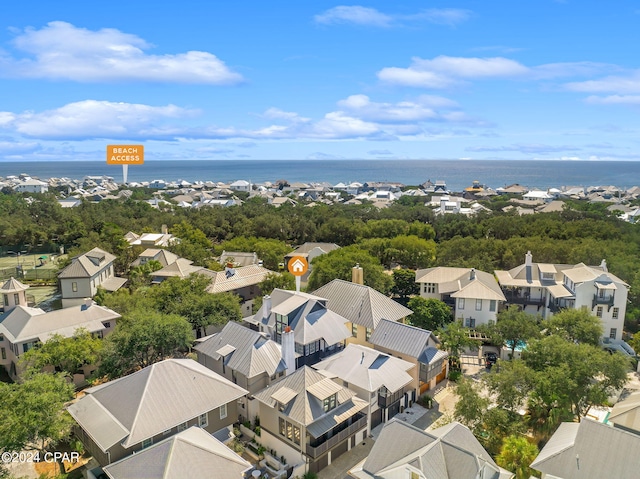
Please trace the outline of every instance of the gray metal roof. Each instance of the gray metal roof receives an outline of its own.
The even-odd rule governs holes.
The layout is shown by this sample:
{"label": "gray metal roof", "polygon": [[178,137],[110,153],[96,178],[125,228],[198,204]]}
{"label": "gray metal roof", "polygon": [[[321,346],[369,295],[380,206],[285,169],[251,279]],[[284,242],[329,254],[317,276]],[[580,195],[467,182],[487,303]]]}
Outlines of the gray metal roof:
{"label": "gray metal roof", "polygon": [[236,348],[232,351],[226,350],[230,356],[225,359],[225,365],[249,378],[264,373],[271,376],[277,372],[287,370],[281,354],[281,346],[274,341],[266,339],[265,335],[234,322],[228,322],[220,332],[198,344],[193,349],[218,361],[222,355],[221,348],[228,346]]}
{"label": "gray metal roof", "polygon": [[[307,366],[305,366],[272,384],[255,395],[256,399],[272,408],[276,406],[278,402],[272,397],[282,388],[287,388],[297,394],[287,404],[283,413],[292,420],[307,427],[327,414],[332,418],[343,409],[347,410],[354,407],[366,408],[366,403],[354,397],[356,393],[339,385],[337,391],[337,408],[328,412],[324,412],[322,401],[309,392],[311,388],[318,383],[329,381],[324,375]],[[287,397],[291,397],[291,393],[287,392]]]}
{"label": "gray metal roof", "polygon": [[232,269],[233,274],[229,275],[227,271],[218,271],[213,274],[211,283],[207,286],[206,291],[210,293],[217,293],[233,291],[248,286],[257,285],[266,279],[268,275],[276,273],[261,266],[252,264]]}
{"label": "gray metal roof", "polygon": [[[93,436],[100,436],[100,432],[95,430],[96,425],[91,416],[92,410],[84,406],[86,401],[95,400],[103,411],[102,416],[105,420],[110,416],[129,433],[122,443],[123,447],[128,448],[160,433],[233,401],[245,395],[247,391],[194,361],[189,359],[169,359],[150,366],[128,376],[86,390],[87,395],[68,408],[70,413],[83,429]],[[114,444],[102,444],[108,448]]]}
{"label": "gray metal roof", "polygon": [[584,477],[627,479],[636,479],[640,470],[640,435],[635,434],[585,418],[579,424],[573,423],[562,423],[531,465],[532,468],[544,473],[565,479],[580,479]]}
{"label": "gray metal roof", "polygon": [[618,426],[637,431],[640,433],[640,392],[635,392],[623,400],[615,404],[608,418],[608,421]]}
{"label": "gray metal roof", "polygon": [[327,253],[336,249],[340,248],[337,244],[333,243],[323,243],[307,242],[302,245],[297,247],[293,252],[287,254],[285,257],[289,257],[300,256],[306,257],[313,249],[318,248]]}
{"label": "gray metal roof", "polygon": [[117,258],[115,256],[101,249],[96,247],[84,254],[73,259],[71,264],[65,268],[58,274],[58,278],[88,278],[92,277],[105,268]]}
{"label": "gray metal roof", "polygon": [[184,278],[195,272],[199,272],[205,268],[193,265],[193,261],[182,258],[176,259],[176,261],[161,269],[152,273],[152,276],[160,278],[177,277]]}
{"label": "gray metal roof", "polygon": [[433,336],[432,332],[412,326],[387,320],[382,320],[371,336],[370,343],[377,346],[404,354],[411,357],[419,358],[425,349],[430,345],[437,344],[438,340]]}
{"label": "gray metal roof", "polygon": [[4,283],[0,288],[3,293],[10,293],[22,291],[29,289],[29,287],[21,283],[17,280],[12,277]]}
{"label": "gray metal roof", "polygon": [[204,477],[210,477],[215,470],[215,477],[240,479],[244,477],[244,473],[252,467],[250,463],[238,455],[214,437],[201,428],[192,427],[161,442],[104,468],[104,472],[112,479],[200,479]]}
{"label": "gray metal roof", "polygon": [[327,307],[346,318],[349,322],[372,329],[376,328],[381,319],[397,321],[411,315],[412,311],[370,287],[338,279],[337,278],[316,290],[313,294],[327,299]]}
{"label": "gray metal roof", "polygon": [[513,476],[497,466],[468,429],[458,423],[454,423],[434,431],[423,431],[409,424],[394,419],[384,425],[379,437],[366,460],[358,477],[373,477],[383,479],[393,479],[406,472],[407,463],[423,472],[424,476],[432,479],[475,479],[479,477],[487,479],[495,479]]}
{"label": "gray metal roof", "polygon": [[312,366],[317,370],[331,373],[347,383],[371,392],[375,392],[383,386],[393,393],[399,390],[412,381],[412,376],[408,372],[416,365],[361,345],[349,344],[344,350]]}

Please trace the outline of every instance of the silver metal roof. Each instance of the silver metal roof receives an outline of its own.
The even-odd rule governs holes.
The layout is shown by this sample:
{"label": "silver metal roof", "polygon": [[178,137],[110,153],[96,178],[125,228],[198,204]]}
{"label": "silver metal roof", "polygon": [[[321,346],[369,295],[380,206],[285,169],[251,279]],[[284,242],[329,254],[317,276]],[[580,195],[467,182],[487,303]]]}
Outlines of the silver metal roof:
{"label": "silver metal roof", "polygon": [[423,352],[428,346],[437,344],[438,341],[431,332],[423,329],[393,321],[382,320],[371,336],[370,343],[377,346],[404,354],[411,357],[419,358]]}
{"label": "silver metal roof", "polygon": [[350,322],[371,329],[375,329],[382,318],[397,321],[411,315],[412,311],[370,287],[338,279],[336,279],[316,290],[313,294],[327,299],[327,307],[344,317]]}
{"label": "silver metal roof", "polygon": [[233,269],[233,274],[228,276],[227,271],[218,271],[213,274],[211,283],[207,286],[206,291],[210,293],[218,293],[232,291],[248,286],[257,285],[266,279],[267,276],[276,273],[261,266],[252,264],[252,265],[238,267]]}
{"label": "silver metal roof", "polygon": [[104,468],[105,473],[112,479],[193,479],[199,479],[211,476],[213,470],[215,477],[238,479],[245,478],[244,473],[252,467],[250,463],[238,455],[214,437],[201,428],[192,427],[161,442]]}
{"label": "silver metal roof", "polygon": [[58,278],[90,278],[106,267],[116,259],[115,256],[97,247],[88,252],[73,259],[71,264],[65,268],[58,274]]}

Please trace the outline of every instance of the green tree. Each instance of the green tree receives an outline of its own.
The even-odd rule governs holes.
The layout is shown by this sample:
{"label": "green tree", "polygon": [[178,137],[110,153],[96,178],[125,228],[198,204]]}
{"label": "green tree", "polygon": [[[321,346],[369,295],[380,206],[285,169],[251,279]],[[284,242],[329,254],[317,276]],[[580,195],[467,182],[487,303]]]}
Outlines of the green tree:
{"label": "green tree", "polygon": [[410,299],[407,306],[414,312],[409,316],[409,320],[412,325],[428,330],[433,331],[443,327],[452,321],[452,311],[445,303],[440,300],[432,298],[425,298],[417,296]]}
{"label": "green tree", "polygon": [[560,336],[567,340],[582,343],[598,346],[603,333],[603,328],[601,320],[585,309],[564,309],[554,315],[543,323],[543,327],[547,329],[547,334],[551,334]]}
{"label": "green tree", "polygon": [[481,430],[476,437],[486,450],[494,457],[499,453],[504,439],[508,436],[515,434],[522,434],[526,433],[526,426],[520,414],[511,412],[498,407],[492,407],[485,412],[482,418]]}
{"label": "green tree", "polygon": [[516,347],[520,344],[525,343],[531,339],[539,336],[540,329],[537,318],[520,310],[517,305],[511,305],[505,310],[497,314],[497,323],[488,329],[495,334],[494,339],[500,338],[500,345],[506,343],[511,350],[511,357],[513,358]]}
{"label": "green tree", "polygon": [[38,348],[33,348],[26,352],[20,359],[21,366],[26,369],[33,369],[37,371],[48,365],[54,366],[56,371],[71,375],[77,372],[79,368],[86,364],[96,364],[103,346],[103,341],[99,338],[95,337],[85,329],[77,329],[71,337],[67,337],[57,334],[52,336]]}
{"label": "green tree", "polygon": [[391,292],[393,295],[398,296],[403,300],[410,296],[419,294],[419,285],[415,280],[415,271],[410,269],[393,269],[393,281],[394,283]]}
{"label": "green tree", "polygon": [[481,396],[477,388],[471,380],[464,378],[457,383],[456,390],[456,394],[459,399],[456,403],[454,411],[454,419],[466,426],[477,436],[482,426],[483,417],[490,403],[488,399]]}
{"label": "green tree", "polygon": [[191,325],[181,316],[150,311],[132,311],[118,323],[114,332],[106,339],[100,367],[100,371],[110,377],[117,377],[171,357],[182,357],[191,345],[193,341],[193,334]]}
{"label": "green tree", "polygon": [[459,321],[453,321],[437,331],[437,336],[441,343],[441,347],[445,350],[449,352],[449,362],[452,369],[456,370],[460,369],[459,363],[460,353],[464,348],[478,345],[478,341],[474,340],[469,337],[469,329],[463,327]]}
{"label": "green tree", "polygon": [[403,235],[391,239],[389,243],[390,255],[395,262],[406,267],[416,269],[431,266],[434,262],[436,254],[436,243],[432,240],[426,240],[414,235],[407,236]]}
{"label": "green tree", "polygon": [[171,233],[180,240],[175,242],[169,247],[170,251],[182,257],[192,260],[196,265],[205,266],[207,262],[212,256],[212,243],[206,236],[203,231],[193,226],[185,221],[180,222],[172,228]]}
{"label": "green tree", "polygon": [[287,272],[281,273],[269,273],[266,277],[259,285],[260,290],[262,295],[266,295],[271,294],[272,291],[277,288],[287,290],[295,290],[295,277],[291,273]]}
{"label": "green tree", "polygon": [[538,448],[534,444],[530,443],[526,437],[513,435],[505,438],[499,455],[496,458],[497,464],[506,469],[516,474],[516,479],[528,479],[535,473],[529,466],[537,456],[539,452]]}
{"label": "green tree", "polygon": [[350,281],[352,277],[352,269],[357,263],[363,268],[364,284],[385,294],[390,291],[393,281],[391,276],[385,273],[378,260],[365,251],[355,246],[347,246],[314,258],[312,262],[312,271],[309,278],[308,287],[308,291],[313,291],[326,284],[334,279],[341,279]]}
{"label": "green tree", "polygon": [[153,272],[157,271],[163,268],[162,264],[156,260],[152,260],[142,264],[131,268],[129,272],[129,286],[131,290],[135,290],[143,286],[150,286]]}
{"label": "green tree", "polygon": [[0,451],[19,451],[31,448],[35,448],[41,451],[54,446],[69,436],[73,421],[64,408],[65,403],[73,398],[73,386],[67,382],[63,375],[36,373],[30,375],[20,383],[8,384],[0,382],[0,414],[2,418],[0,422]]}
{"label": "green tree", "polygon": [[515,360],[514,361],[500,362],[499,367],[491,374],[484,376],[484,381],[492,395],[498,407],[511,412],[516,413],[524,404],[535,383],[535,372],[528,367],[523,361]]}
{"label": "green tree", "polygon": [[220,245],[216,249],[217,254],[221,254],[223,250],[227,251],[250,252],[255,252],[260,259],[262,259],[265,268],[278,272],[280,262],[281,264],[284,260],[284,256],[293,250],[282,240],[251,237],[239,236],[232,239],[225,241]]}

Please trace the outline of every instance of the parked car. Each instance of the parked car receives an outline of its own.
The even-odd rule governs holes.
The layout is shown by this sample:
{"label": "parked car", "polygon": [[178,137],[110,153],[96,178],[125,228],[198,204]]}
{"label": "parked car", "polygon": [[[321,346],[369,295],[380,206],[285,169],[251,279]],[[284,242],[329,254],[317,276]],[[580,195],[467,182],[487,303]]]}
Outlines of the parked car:
{"label": "parked car", "polygon": [[485,354],[484,352],[485,364],[486,368],[490,369],[497,361],[498,359],[498,355],[494,352],[486,352]]}

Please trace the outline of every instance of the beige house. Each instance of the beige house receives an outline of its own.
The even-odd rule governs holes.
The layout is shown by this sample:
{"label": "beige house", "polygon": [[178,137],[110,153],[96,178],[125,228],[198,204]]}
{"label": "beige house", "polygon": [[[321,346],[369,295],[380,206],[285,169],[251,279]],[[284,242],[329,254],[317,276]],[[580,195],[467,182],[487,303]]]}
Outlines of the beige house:
{"label": "beige house", "polygon": [[228,429],[238,418],[238,400],[246,394],[246,390],[190,359],[169,359],[147,367],[128,376],[85,390],[85,396],[66,408],[78,424],[74,431],[89,452],[103,467],[147,448],[192,426],[199,426],[211,434],[217,433],[228,437]]}
{"label": "beige house", "polygon": [[208,274],[211,276],[211,282],[205,291],[212,293],[230,292],[238,295],[241,299],[241,305],[243,318],[252,314],[253,300],[262,293],[259,286],[270,274],[278,274],[257,264],[237,267],[226,267],[224,271],[212,272]]}
{"label": "beige house", "polygon": [[604,337],[618,340],[622,338],[629,285],[608,271],[605,259],[599,266],[588,266],[582,263],[574,265],[562,264],[534,263],[532,253],[527,251],[524,264],[510,270],[495,272],[508,303],[520,305],[524,311],[533,314],[539,314],[545,319],[564,308],[575,309],[585,308],[595,316],[601,319],[604,331]]}
{"label": "beige house", "polygon": [[308,471],[316,472],[324,468],[364,439],[367,428],[366,409],[369,403],[358,398],[354,392],[338,384],[319,372],[305,366],[286,376],[254,396],[259,402],[259,412],[261,427],[260,442],[269,449],[274,449],[278,456],[284,456],[288,464],[293,466],[293,476],[301,475]]}
{"label": "beige house", "polygon": [[[370,287],[358,283],[335,279],[316,290],[313,294],[327,299],[327,307],[347,319],[346,327],[352,333],[347,339],[347,344],[359,344],[371,347],[369,340],[371,335],[382,319],[403,322],[406,317],[412,314],[411,310]],[[354,271],[354,279],[358,279],[357,271]],[[363,268],[359,268],[360,273]]]}
{"label": "beige house", "polygon": [[130,266],[133,267],[145,264],[152,260],[157,261],[164,267],[165,267],[173,263],[179,259],[179,256],[169,251],[164,249],[152,248],[148,248],[140,254],[137,259],[132,262]]}
{"label": "beige house", "polygon": [[478,325],[496,323],[498,310],[506,299],[499,285],[492,274],[470,268],[435,267],[416,270],[416,281],[419,285],[420,297],[439,299],[451,307],[455,318],[461,320],[464,326],[473,328]]}
{"label": "beige house", "polygon": [[113,264],[115,256],[96,247],[84,254],[73,258],[72,263],[61,271],[58,276],[62,299],[63,308],[80,304],[84,302],[84,298],[91,298],[96,295],[98,286],[108,291],[116,291],[126,283],[126,278],[115,277]]}
{"label": "beige house", "polygon": [[385,353],[363,346],[355,344],[349,344],[344,350],[313,366],[317,370],[337,383],[354,391],[358,397],[369,403],[366,410],[368,418],[367,435],[378,425],[389,420],[399,413],[401,409],[408,406],[413,392],[413,377],[410,373],[416,365]]}
{"label": "beige house", "polygon": [[416,366],[408,372],[412,375],[412,393],[408,398],[409,405],[417,400],[418,396],[428,390],[432,389],[448,376],[448,352],[438,349],[439,340],[429,331],[409,325],[387,320],[382,320],[370,338],[375,349],[404,360]]}

